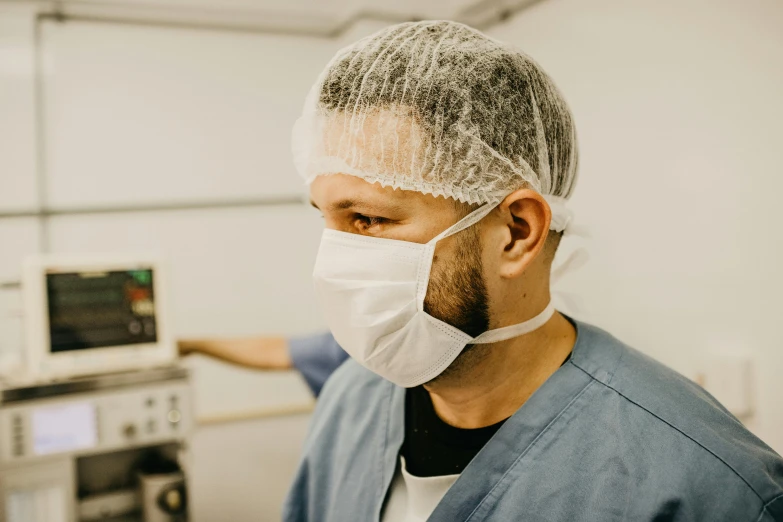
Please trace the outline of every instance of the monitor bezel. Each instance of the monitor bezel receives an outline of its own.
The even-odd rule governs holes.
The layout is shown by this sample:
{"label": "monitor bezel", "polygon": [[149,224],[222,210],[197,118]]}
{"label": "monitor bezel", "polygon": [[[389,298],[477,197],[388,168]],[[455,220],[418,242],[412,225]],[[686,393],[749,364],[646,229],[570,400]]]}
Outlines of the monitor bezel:
{"label": "monitor bezel", "polygon": [[[75,377],[136,370],[173,364],[176,359],[175,344],[170,336],[168,321],[165,266],[159,257],[149,256],[81,256],[52,255],[31,257],[25,260],[23,271],[23,294],[25,310],[26,358],[29,376],[35,379],[50,379]],[[52,353],[47,295],[47,275],[55,273],[90,272],[137,269],[151,269],[153,273],[153,290],[155,298],[155,313],[157,342],[58,352]]]}

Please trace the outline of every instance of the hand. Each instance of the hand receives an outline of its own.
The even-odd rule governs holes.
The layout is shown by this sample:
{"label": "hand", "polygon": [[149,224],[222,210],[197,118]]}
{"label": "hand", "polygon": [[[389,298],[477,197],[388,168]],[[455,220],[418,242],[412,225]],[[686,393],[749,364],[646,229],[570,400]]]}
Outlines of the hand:
{"label": "hand", "polygon": [[191,340],[178,340],[177,343],[178,352],[180,356],[186,356],[195,353],[199,352],[198,346],[198,342]]}

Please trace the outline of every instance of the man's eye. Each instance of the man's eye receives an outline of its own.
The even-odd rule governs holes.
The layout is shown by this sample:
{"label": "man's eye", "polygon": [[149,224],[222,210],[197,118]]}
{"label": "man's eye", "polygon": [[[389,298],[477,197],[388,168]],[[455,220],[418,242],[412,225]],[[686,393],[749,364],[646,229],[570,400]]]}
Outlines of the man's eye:
{"label": "man's eye", "polygon": [[361,229],[367,229],[381,225],[387,223],[389,220],[385,218],[364,215],[360,214],[356,214],[355,217],[357,226]]}

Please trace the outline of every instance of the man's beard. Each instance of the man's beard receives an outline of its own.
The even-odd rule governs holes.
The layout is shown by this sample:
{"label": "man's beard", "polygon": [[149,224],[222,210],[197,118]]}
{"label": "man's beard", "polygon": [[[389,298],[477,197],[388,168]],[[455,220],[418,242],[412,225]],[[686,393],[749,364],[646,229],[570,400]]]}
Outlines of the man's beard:
{"label": "man's beard", "polygon": [[[424,303],[424,311],[432,316],[445,322],[474,337],[489,329],[489,312],[487,290],[482,274],[481,247],[479,229],[475,226],[467,229],[457,236],[458,242],[455,257],[442,265],[437,272],[433,269]],[[486,346],[467,345],[452,363],[439,375],[427,383],[457,377],[484,357]],[[425,346],[421,349],[429,349]]]}

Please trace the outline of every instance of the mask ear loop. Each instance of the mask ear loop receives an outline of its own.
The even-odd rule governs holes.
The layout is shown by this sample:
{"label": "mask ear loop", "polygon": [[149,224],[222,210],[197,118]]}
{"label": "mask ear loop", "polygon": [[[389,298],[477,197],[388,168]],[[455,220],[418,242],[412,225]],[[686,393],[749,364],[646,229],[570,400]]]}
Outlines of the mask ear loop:
{"label": "mask ear loop", "polygon": [[427,243],[427,245],[434,245],[439,241],[451,235],[453,235],[477,223],[481,220],[499,205],[499,201],[495,203],[486,203],[469,214],[456,223],[439,234]]}
{"label": "mask ear loop", "polygon": [[423,304],[426,296],[435,249],[436,243],[444,238],[457,233],[477,223],[492,211],[501,201],[493,203],[486,203],[469,214],[450,227],[445,230],[426,243],[421,255],[417,277],[417,308],[420,312],[424,310]]}
{"label": "mask ear loop", "polygon": [[[475,210],[456,223],[439,234],[426,244],[433,245],[444,238],[457,233],[477,223],[485,217],[501,203],[502,199],[495,202],[486,203]],[[549,227],[558,231],[565,230],[572,219],[572,212],[566,208],[566,199],[558,196],[544,195],[543,198],[547,201],[552,211],[553,221]]]}

